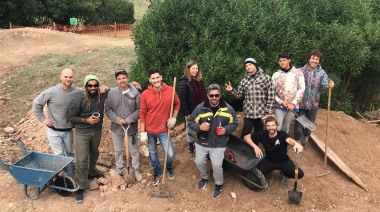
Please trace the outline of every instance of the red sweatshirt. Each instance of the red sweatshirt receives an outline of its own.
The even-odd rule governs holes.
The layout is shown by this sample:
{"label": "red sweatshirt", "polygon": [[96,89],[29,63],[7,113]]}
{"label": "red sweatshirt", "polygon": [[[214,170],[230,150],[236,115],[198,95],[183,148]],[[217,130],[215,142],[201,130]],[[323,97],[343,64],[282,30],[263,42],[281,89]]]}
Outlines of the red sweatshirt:
{"label": "red sweatshirt", "polygon": [[[147,89],[142,93],[140,103],[140,123],[145,123],[145,130],[150,134],[159,134],[166,133],[168,130],[167,125],[167,121],[170,116],[171,99],[172,97],[173,87],[169,86],[163,82],[162,87],[160,91],[156,91],[150,84]],[[174,101],[173,110],[179,111],[180,107],[180,101],[176,93],[175,93],[174,97]]]}

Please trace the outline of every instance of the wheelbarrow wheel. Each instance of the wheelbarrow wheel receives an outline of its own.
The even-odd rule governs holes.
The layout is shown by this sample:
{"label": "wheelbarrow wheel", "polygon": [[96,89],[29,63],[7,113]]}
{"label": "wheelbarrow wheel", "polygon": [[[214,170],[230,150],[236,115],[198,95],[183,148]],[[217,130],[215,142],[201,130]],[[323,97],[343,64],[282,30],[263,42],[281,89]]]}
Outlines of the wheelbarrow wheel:
{"label": "wheelbarrow wheel", "polygon": [[[75,181],[70,177],[65,177],[59,176],[54,179],[53,184],[56,186],[69,189],[74,189],[76,184],[75,185]],[[73,192],[68,191],[61,189],[55,188],[56,192],[60,195],[65,197],[70,196]]]}
{"label": "wheelbarrow wheel", "polygon": [[[262,186],[266,186],[267,184],[267,182],[264,175],[263,174],[259,169],[255,168],[251,169],[253,170],[243,172],[242,175],[243,176],[253,182],[257,184]],[[259,191],[260,189],[260,188],[247,181],[243,179],[242,180],[244,185],[253,191]]]}

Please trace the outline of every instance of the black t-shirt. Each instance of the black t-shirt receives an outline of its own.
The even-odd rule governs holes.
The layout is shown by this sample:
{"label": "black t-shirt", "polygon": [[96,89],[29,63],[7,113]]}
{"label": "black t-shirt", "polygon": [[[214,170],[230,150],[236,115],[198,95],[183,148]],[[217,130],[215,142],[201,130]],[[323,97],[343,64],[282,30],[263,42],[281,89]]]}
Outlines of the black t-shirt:
{"label": "black t-shirt", "polygon": [[257,144],[260,142],[263,146],[265,150],[266,154],[266,158],[275,161],[286,161],[290,160],[289,156],[287,154],[287,148],[288,144],[285,139],[289,138],[289,135],[284,131],[277,131],[277,135],[273,138],[269,138],[269,132],[266,130],[251,134],[251,139]]}

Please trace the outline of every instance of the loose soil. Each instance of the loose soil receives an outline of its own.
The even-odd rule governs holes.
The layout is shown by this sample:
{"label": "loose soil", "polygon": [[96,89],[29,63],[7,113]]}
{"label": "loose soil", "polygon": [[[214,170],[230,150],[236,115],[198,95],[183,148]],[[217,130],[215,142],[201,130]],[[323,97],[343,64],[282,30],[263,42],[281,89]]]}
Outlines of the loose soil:
{"label": "loose soil", "polygon": [[[194,163],[194,155],[187,152],[187,143],[182,129],[174,132],[175,159],[174,164],[175,177],[172,181],[165,177],[166,190],[175,196],[169,199],[150,198],[150,194],[157,191],[160,187],[151,187],[152,171],[149,159],[141,155],[140,164],[140,169],[143,174],[144,183],[136,183],[129,188],[122,190],[118,188],[110,188],[103,192],[98,190],[86,191],[84,201],[81,205],[74,202],[74,195],[65,198],[59,195],[52,189],[45,189],[37,200],[30,200],[24,197],[23,185],[18,183],[6,169],[0,167],[0,211],[70,211],[75,207],[76,211],[376,211],[380,204],[379,164],[377,156],[380,152],[380,128],[364,122],[359,121],[339,111],[332,111],[330,116],[328,145],[343,160],[368,187],[368,191],[363,190],[328,160],[328,168],[332,173],[323,177],[315,176],[323,171],[324,155],[313,142],[301,157],[299,166],[305,171],[305,177],[299,181],[299,190],[303,192],[301,205],[288,205],[288,190],[292,190],[292,180],[289,180],[289,188],[280,187],[279,175],[276,171],[274,180],[267,189],[254,192],[245,187],[239,177],[227,171],[224,174],[225,179],[222,196],[218,198],[212,198],[214,180],[209,181],[205,190],[198,190],[196,186],[200,179],[200,175]],[[18,67],[24,67],[33,56],[51,53],[68,53],[96,48],[110,48],[116,46],[134,45],[130,39],[117,39],[65,33],[39,29],[18,29],[14,30],[0,30],[0,70],[1,82],[17,73]],[[13,125],[17,132],[8,134],[1,130],[0,143],[0,158],[11,164],[24,156],[19,147],[7,139],[12,137],[20,139],[28,150],[42,152],[51,153],[46,138],[44,128],[35,118],[31,111],[18,123]],[[113,146],[109,130],[109,120],[105,117],[105,121],[100,149],[100,160],[111,165],[108,169],[115,169],[114,164]],[[320,139],[325,140],[326,128],[326,110],[320,109],[316,123],[318,129],[314,132]],[[236,199],[231,198],[231,191],[237,195]],[[239,134],[241,124],[235,133]],[[6,102],[1,109],[6,110]],[[109,176],[111,170],[104,173]],[[289,155],[294,158],[290,150]]]}

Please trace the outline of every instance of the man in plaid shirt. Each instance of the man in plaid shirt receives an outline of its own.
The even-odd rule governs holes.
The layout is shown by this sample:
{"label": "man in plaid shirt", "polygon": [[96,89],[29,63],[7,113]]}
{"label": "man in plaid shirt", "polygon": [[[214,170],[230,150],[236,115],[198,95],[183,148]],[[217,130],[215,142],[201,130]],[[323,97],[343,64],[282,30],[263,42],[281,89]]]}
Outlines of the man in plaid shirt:
{"label": "man in plaid shirt", "polygon": [[273,109],[275,98],[275,88],[272,80],[270,76],[264,73],[264,72],[257,64],[256,60],[252,58],[247,58],[244,62],[244,64],[247,74],[240,83],[237,90],[232,87],[230,83],[226,87],[227,92],[235,98],[239,99],[244,98],[243,104],[244,120],[244,126],[241,135],[242,140],[246,134],[250,134],[254,127],[254,132],[258,132],[263,130],[263,126],[262,119],[267,117],[273,114]]}

